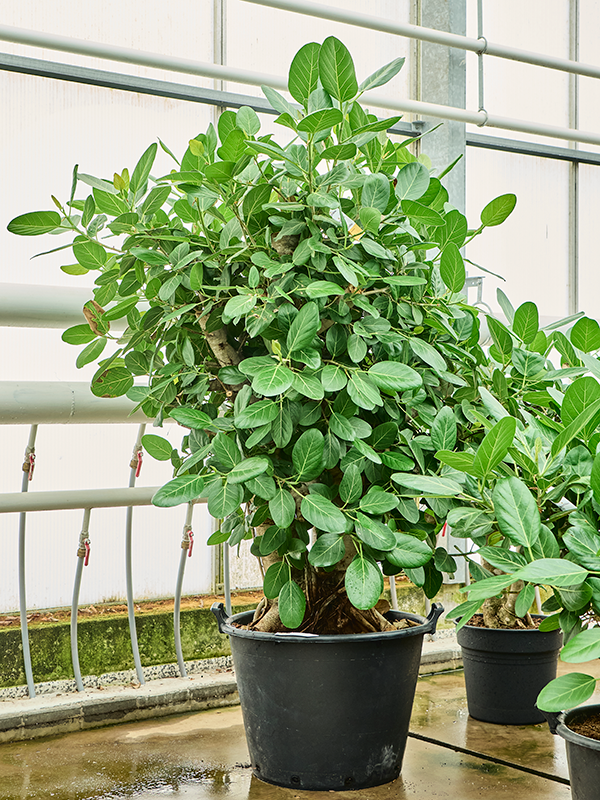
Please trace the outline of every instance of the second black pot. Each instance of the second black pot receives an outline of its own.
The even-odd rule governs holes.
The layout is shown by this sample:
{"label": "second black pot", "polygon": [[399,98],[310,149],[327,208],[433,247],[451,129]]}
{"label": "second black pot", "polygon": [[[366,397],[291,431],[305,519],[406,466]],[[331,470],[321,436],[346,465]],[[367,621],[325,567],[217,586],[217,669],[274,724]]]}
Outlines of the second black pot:
{"label": "second black pot", "polygon": [[466,625],[457,632],[457,640],[462,650],[469,715],[476,719],[497,724],[532,724],[545,721],[545,717],[536,707],[537,696],[547,683],[556,677],[558,655],[562,642],[562,634],[560,630],[544,632],[534,629],[491,629]]}
{"label": "second black pot", "polygon": [[567,727],[570,723],[582,721],[592,715],[600,715],[600,705],[595,704],[560,713],[544,712],[552,733],[558,735],[565,740],[571,787],[572,800],[597,800],[599,795],[600,779],[600,741],[579,734]]}

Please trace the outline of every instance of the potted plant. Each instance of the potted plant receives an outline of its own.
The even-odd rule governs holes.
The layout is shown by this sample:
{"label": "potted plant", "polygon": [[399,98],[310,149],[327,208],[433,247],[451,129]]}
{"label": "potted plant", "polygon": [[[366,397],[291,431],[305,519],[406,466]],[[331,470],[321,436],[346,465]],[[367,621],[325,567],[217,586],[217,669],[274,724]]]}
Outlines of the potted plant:
{"label": "potted plant", "polygon": [[[169,417],[186,428],[180,450],[153,433],[142,440],[150,455],[171,461],[176,475],[153,498],[157,506],[169,506],[206,496],[210,513],[222,523],[209,542],[234,546],[247,539],[264,569],[264,598],[254,613],[226,620],[222,608],[215,610],[221,630],[230,634],[254,772],[265,780],[300,788],[358,788],[388,781],[399,775],[416,681],[423,633],[433,630],[441,608],[434,606],[427,621],[411,614],[387,613],[383,576],[405,571],[432,599],[455,563],[435,540],[458,484],[437,475],[433,453],[479,433],[453,410],[477,391],[477,364],[486,360],[479,345],[478,311],[464,297],[465,265],[459,249],[487,226],[500,224],[512,210],[515,196],[496,197],[482,212],[481,224],[471,232],[426,158],[409,153],[412,140],[392,141],[385,132],[400,118],[378,119],[359,104],[360,95],[397,75],[404,59],[395,60],[358,84],[351,56],[338,39],[305,45],[292,60],[288,89],[297,106],[267,86],[263,89],[290,141],[280,145],[272,135],[260,135],[260,119],[250,107],[222,113],[217,126],[193,138],[172,171],[149,181],[158,146],[150,145],[131,174],[126,169],[109,181],[75,171],[70,200],[55,211],[20,215],[8,227],[16,234],[73,231],[76,272],[98,271],[94,296],[84,310],[88,322],[65,331],[65,342],[86,344],[76,363],[100,362],[90,388],[98,396],[129,395],[159,427]],[[118,339],[110,334],[110,321],[127,317],[128,328]],[[82,185],[92,190],[85,199],[75,196]]]}
{"label": "potted plant", "polygon": [[[583,546],[580,542],[598,522],[589,481],[599,435],[600,386],[590,367],[599,375],[597,361],[584,351],[600,345],[598,323],[580,315],[568,338],[559,330],[568,320],[554,324],[555,331],[538,331],[538,311],[533,303],[525,303],[515,312],[503,296],[508,327],[490,317],[489,323],[494,343],[490,351],[489,388],[480,387],[481,408],[472,412],[487,417],[490,430],[477,449],[436,453],[440,462],[462,471],[464,490],[459,503],[447,516],[455,534],[473,540],[471,571],[476,581],[468,588],[469,599],[450,614],[459,620],[458,637],[463,649],[469,711],[474,717],[488,721],[518,724],[543,720],[536,703],[538,693],[556,674],[556,661],[563,633],[568,640],[580,627],[580,617],[590,612],[594,580],[572,566]],[[545,612],[562,611],[546,619],[530,617],[529,611],[540,583],[554,589],[542,607]],[[557,370],[547,358],[554,347],[566,364]],[[483,604],[478,625],[468,624]]]}

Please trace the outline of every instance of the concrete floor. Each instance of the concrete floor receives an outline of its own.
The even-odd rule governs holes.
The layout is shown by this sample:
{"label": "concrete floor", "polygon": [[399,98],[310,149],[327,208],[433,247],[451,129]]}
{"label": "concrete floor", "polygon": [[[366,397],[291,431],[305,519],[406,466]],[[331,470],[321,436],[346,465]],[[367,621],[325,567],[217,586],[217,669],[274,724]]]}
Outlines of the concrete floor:
{"label": "concrete floor", "polygon": [[[329,792],[311,792],[283,789],[265,784],[251,775],[239,706],[119,725],[30,741],[0,745],[0,800],[110,800],[170,798],[201,800],[228,798],[235,800],[316,800],[333,795]],[[391,784],[367,790],[336,792],[336,797],[357,800],[429,800],[435,798],[509,800],[570,800],[563,740],[552,736],[545,725],[521,726],[498,726],[472,720],[468,715],[461,671],[420,678],[417,690],[408,744],[401,777]],[[559,670],[571,671],[565,664]]]}

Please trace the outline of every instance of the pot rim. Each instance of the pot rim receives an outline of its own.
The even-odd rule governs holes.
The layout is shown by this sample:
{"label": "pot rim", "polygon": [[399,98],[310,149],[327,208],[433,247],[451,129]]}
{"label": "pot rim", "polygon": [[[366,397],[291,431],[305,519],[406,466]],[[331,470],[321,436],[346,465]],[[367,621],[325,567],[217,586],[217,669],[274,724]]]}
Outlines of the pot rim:
{"label": "pot rim", "polygon": [[239,629],[230,624],[233,621],[240,622],[254,612],[248,611],[231,616],[227,616],[223,603],[217,603],[212,604],[211,611],[215,615],[220,632],[235,637],[276,642],[293,642],[314,645],[312,646],[362,641],[370,642],[377,641],[384,641],[435,632],[437,621],[444,609],[441,604],[433,603],[429,614],[426,618],[406,612],[392,611],[396,618],[406,618],[421,624],[414,627],[406,628],[395,631],[354,634],[324,635],[308,634],[291,631],[287,633],[272,633]]}
{"label": "pot rim", "polygon": [[[548,631],[540,631],[538,627],[528,628],[491,628],[483,626],[478,626],[465,624],[462,629],[468,629],[472,631],[481,631],[498,633],[525,634],[529,633],[550,634],[562,633],[559,628]],[[538,619],[542,620],[547,618],[547,615],[539,614],[531,614],[530,616],[534,619]],[[458,624],[459,620],[454,620],[455,624]],[[459,630],[456,634],[460,634]]]}
{"label": "pot rim", "polygon": [[[600,714],[600,704],[589,704],[591,705],[582,706],[566,711],[561,712],[555,716],[556,722],[553,729],[552,722],[549,721],[552,732],[557,734],[570,743],[588,748],[593,750],[600,751],[600,741],[577,733],[568,727],[567,723],[573,720],[573,718],[581,714],[585,715],[590,712]],[[550,716],[546,713],[547,718]]]}

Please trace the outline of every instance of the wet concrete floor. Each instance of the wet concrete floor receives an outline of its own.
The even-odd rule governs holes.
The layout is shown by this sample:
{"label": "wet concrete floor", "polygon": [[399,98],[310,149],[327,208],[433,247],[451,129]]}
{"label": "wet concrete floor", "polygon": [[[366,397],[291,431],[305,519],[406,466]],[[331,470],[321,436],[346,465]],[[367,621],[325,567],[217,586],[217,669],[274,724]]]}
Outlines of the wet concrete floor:
{"label": "wet concrete floor", "polygon": [[[308,792],[271,786],[256,779],[251,773],[239,706],[126,724],[24,742],[0,745],[0,800],[109,800],[177,798],[183,800],[315,800],[332,796],[332,792]],[[356,800],[427,800],[441,798],[464,800],[487,798],[494,800],[570,800],[563,740],[552,736],[545,725],[501,726],[479,722],[468,717],[462,671],[421,678],[417,689],[409,739],[401,777],[388,785],[366,790],[336,792],[334,796]],[[573,671],[564,664],[559,671]]]}

